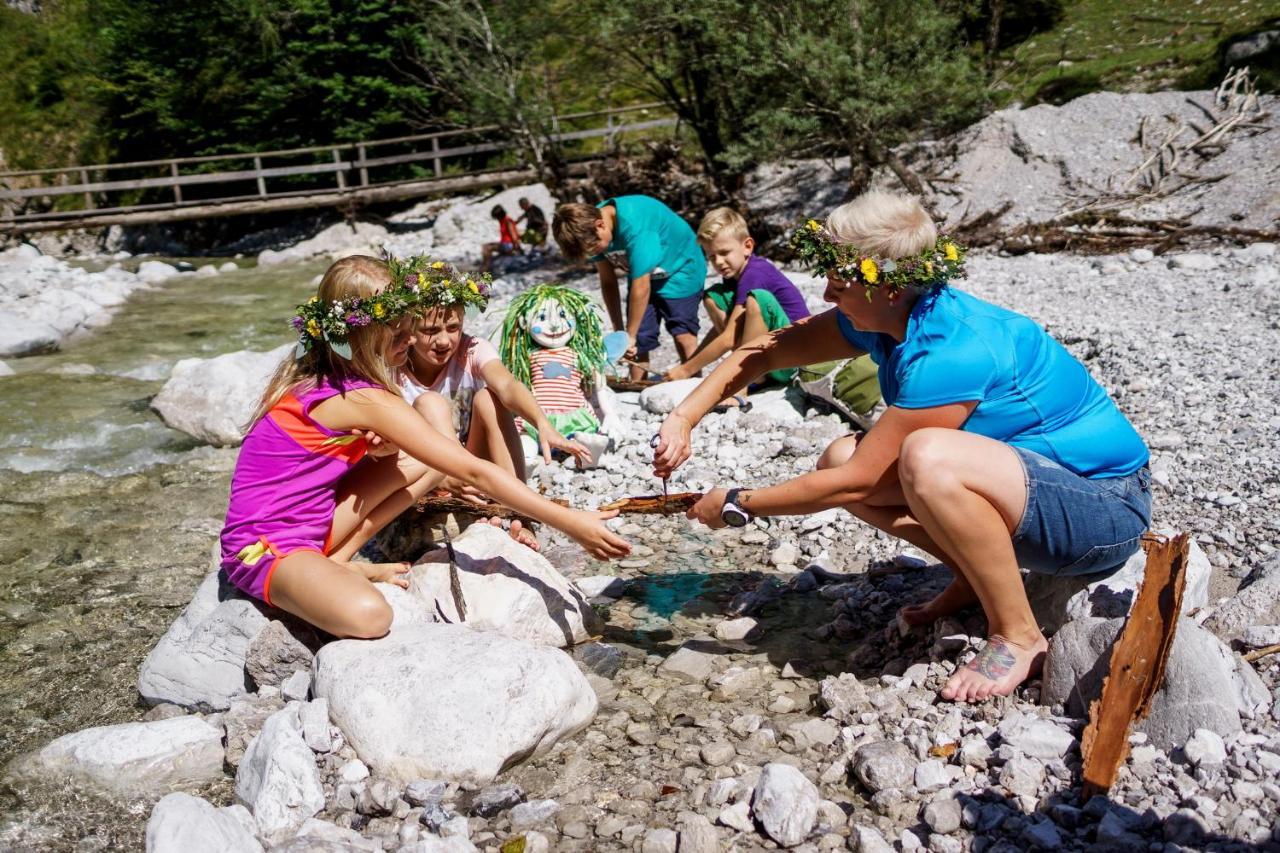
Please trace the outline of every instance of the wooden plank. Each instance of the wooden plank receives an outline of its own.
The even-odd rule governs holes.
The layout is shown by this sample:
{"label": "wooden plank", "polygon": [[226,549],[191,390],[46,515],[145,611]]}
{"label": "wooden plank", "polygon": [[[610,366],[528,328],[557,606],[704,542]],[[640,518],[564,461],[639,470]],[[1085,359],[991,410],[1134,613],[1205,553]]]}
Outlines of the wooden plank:
{"label": "wooden plank", "polygon": [[1147,547],[1147,560],[1143,580],[1130,613],[1112,651],[1108,675],[1104,678],[1101,695],[1089,708],[1089,723],[1081,739],[1083,763],[1082,800],[1109,791],[1129,751],[1128,735],[1131,725],[1145,718],[1155,695],[1163,683],[1166,663],[1174,641],[1182,603],[1189,549],[1189,536],[1183,533],[1170,540],[1148,539],[1144,543]]}
{"label": "wooden plank", "polygon": [[171,173],[169,177],[147,178],[125,181],[110,181],[59,187],[44,187],[13,190],[0,190],[0,199],[7,199],[74,194],[84,192],[128,191],[155,188],[167,188],[175,186],[202,185],[257,180],[264,178],[332,173],[345,170],[350,167],[346,162],[313,164],[304,166],[276,167],[230,172],[222,172],[182,175],[177,175],[178,161],[170,161]]}

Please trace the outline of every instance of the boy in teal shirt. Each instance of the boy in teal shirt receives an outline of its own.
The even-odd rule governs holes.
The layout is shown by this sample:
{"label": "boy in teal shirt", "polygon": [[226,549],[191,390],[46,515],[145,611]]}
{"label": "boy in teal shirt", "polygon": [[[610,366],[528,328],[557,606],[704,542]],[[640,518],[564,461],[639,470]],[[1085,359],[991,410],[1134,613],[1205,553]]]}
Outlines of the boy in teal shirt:
{"label": "boy in teal shirt", "polygon": [[[691,357],[697,346],[698,314],[706,272],[706,262],[693,230],[665,204],[645,195],[629,195],[606,200],[595,206],[574,202],[558,206],[551,228],[562,253],[571,260],[589,258],[596,263],[605,305],[615,329],[627,331],[630,341],[627,357],[644,364],[658,344],[659,324],[663,323],[673,339],[682,362]],[[618,282],[619,270],[628,279],[627,308],[624,322]],[[644,369],[632,366],[632,378],[642,378]]]}

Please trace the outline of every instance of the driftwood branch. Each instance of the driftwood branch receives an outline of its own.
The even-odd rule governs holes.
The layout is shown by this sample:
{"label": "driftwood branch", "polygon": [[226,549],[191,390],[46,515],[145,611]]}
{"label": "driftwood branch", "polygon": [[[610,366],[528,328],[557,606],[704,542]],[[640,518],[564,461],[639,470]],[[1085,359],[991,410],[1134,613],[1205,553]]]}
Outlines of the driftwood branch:
{"label": "driftwood branch", "polygon": [[654,495],[623,498],[601,506],[598,510],[605,511],[617,509],[623,514],[653,514],[668,515],[685,512],[701,499],[703,493],[687,492],[667,495]]}
{"label": "driftwood branch", "polygon": [[1254,650],[1243,656],[1244,660],[1251,663],[1262,658],[1275,653],[1280,652],[1280,644],[1274,644]]}

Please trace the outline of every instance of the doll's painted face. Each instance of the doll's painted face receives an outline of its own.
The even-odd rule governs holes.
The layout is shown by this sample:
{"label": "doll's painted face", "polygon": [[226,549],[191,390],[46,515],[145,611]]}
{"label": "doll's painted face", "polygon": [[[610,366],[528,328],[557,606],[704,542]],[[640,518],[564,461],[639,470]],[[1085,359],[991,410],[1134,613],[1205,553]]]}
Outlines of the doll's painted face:
{"label": "doll's painted face", "polygon": [[573,336],[576,329],[576,323],[571,313],[563,307],[557,299],[549,298],[527,312],[524,319],[527,328],[534,342],[542,348],[553,349],[566,346]]}

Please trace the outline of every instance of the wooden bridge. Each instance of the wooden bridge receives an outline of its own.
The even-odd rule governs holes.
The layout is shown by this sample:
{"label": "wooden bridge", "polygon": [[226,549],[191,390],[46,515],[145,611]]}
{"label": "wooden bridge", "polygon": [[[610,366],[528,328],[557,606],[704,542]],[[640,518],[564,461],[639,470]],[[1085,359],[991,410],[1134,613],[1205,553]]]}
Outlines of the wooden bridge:
{"label": "wooden bridge", "polygon": [[[325,146],[35,170],[0,172],[0,233],[14,234],[75,228],[165,222],[320,207],[354,207],[537,179],[535,170],[529,167],[492,165],[503,152],[517,152],[520,144],[498,136],[502,129],[492,126]],[[622,136],[677,126],[677,121],[659,104],[647,104],[555,117],[550,141],[563,149],[571,176],[585,174],[587,164],[613,148]],[[162,201],[141,200],[158,190],[166,196]]]}

